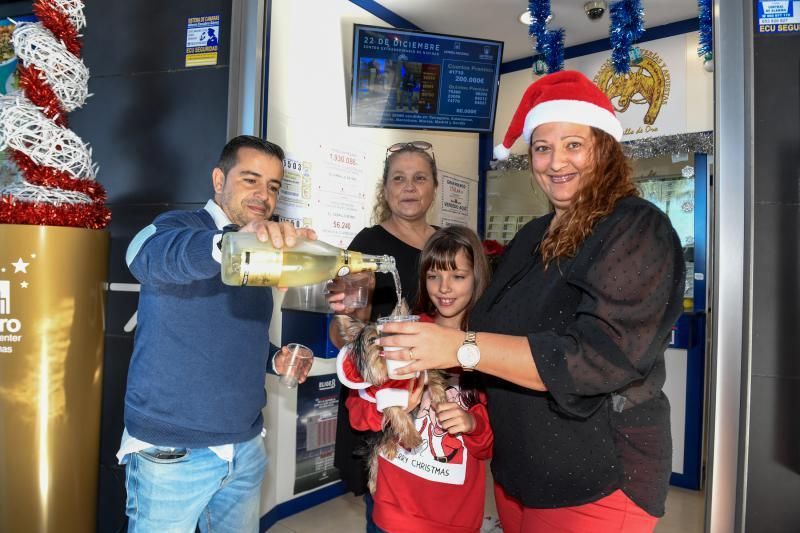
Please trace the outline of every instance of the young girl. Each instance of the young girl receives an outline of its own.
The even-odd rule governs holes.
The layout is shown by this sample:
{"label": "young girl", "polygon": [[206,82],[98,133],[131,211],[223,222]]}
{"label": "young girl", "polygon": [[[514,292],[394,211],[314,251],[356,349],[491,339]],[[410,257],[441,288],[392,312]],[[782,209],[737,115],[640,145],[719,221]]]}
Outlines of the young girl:
{"label": "young girl", "polygon": [[[488,420],[483,393],[466,383],[474,381],[474,374],[454,369],[448,375],[447,401],[432,405],[424,387],[415,387],[408,400],[407,412],[411,412],[423,441],[421,445],[410,451],[399,446],[396,457],[390,461],[382,454],[379,459],[373,518],[380,529],[392,533],[454,533],[479,532],[482,523],[485,494],[485,462],[491,455],[493,436]],[[474,232],[466,227],[451,226],[437,231],[425,245],[420,258],[420,282],[416,310],[421,320],[465,330],[470,311],[488,283],[489,269],[481,244]],[[382,425],[382,416],[373,404],[352,391],[346,401],[353,429],[379,431]]]}

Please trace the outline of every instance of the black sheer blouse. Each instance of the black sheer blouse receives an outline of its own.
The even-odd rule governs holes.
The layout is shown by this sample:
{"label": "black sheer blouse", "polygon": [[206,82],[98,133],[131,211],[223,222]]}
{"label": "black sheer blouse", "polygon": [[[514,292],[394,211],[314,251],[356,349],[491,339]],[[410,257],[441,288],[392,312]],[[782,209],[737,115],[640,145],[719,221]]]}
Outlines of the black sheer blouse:
{"label": "black sheer blouse", "polygon": [[553,216],[541,217],[522,228],[510,245],[490,285],[472,313],[470,329],[528,337],[534,360],[548,392],[536,392],[490,376],[487,380],[488,405],[495,436],[493,475],[507,493],[531,508],[555,508],[592,502],[620,489],[652,516],[662,516],[671,467],[671,442],[668,400],[661,390],[665,380],[664,352],[671,329],[681,312],[684,281],[684,266],[680,242],[667,217],[653,205],[637,197],[619,201],[613,213],[599,223],[572,259],[554,261],[545,269],[537,249]]}

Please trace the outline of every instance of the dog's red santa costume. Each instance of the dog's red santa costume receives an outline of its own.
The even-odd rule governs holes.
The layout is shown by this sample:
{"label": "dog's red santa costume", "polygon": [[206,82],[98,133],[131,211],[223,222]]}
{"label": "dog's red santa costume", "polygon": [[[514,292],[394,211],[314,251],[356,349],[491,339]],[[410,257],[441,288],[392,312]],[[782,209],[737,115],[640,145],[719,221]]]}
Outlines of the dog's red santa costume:
{"label": "dog's red santa costume", "polygon": [[[396,407],[407,408],[410,394],[409,389],[409,380],[389,380],[378,387],[365,381],[358,371],[349,355],[350,351],[350,345],[345,345],[340,351],[337,357],[337,375],[341,383],[351,389],[356,390],[361,398],[375,404],[377,411],[381,413],[388,407]],[[419,380],[413,380],[415,388]]]}

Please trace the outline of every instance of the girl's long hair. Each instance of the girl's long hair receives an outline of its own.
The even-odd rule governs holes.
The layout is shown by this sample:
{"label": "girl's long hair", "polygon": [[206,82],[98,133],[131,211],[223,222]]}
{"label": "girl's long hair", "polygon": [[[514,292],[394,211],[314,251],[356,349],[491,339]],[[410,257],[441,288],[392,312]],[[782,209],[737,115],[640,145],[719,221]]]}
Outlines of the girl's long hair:
{"label": "girl's long hair", "polygon": [[471,264],[474,277],[474,287],[472,296],[466,308],[460,326],[463,331],[467,328],[470,312],[488,285],[490,276],[489,266],[480,241],[474,231],[464,226],[455,225],[439,229],[428,240],[420,255],[418,295],[415,312],[433,315],[438,312],[431,299],[427,289],[427,274],[429,270],[456,270],[456,254],[462,250]]}
{"label": "girl's long hair", "polygon": [[434,187],[438,187],[438,174],[435,160],[427,151],[408,145],[402,149],[388,154],[385,160],[381,182],[378,185],[376,191],[376,202],[373,208],[372,218],[372,223],[377,225],[382,223],[389,219],[391,215],[391,211],[385,196],[385,189],[392,163],[397,156],[401,154],[412,153],[418,154],[429,164],[434,183]]}
{"label": "girl's long hair", "polygon": [[[428,292],[426,283],[428,270],[456,270],[456,256],[459,251],[463,252],[472,265],[474,280],[473,293],[463,315],[460,327],[463,331],[467,329],[471,310],[488,285],[490,278],[490,268],[481,243],[474,231],[464,226],[450,226],[440,229],[428,240],[420,256],[418,294],[415,312],[433,315],[437,312]],[[460,399],[468,409],[480,402],[479,391],[483,389],[478,372],[462,372],[459,377]]]}
{"label": "girl's long hair", "polygon": [[591,156],[593,168],[589,174],[582,176],[582,183],[571,204],[556,225],[550,228],[540,245],[540,252],[545,266],[555,259],[573,257],[582,243],[591,233],[598,222],[612,212],[617,202],[625,197],[640,196],[632,177],[633,173],[629,162],[622,149],[622,145],[607,133],[597,128],[591,128],[593,136],[593,144]]}

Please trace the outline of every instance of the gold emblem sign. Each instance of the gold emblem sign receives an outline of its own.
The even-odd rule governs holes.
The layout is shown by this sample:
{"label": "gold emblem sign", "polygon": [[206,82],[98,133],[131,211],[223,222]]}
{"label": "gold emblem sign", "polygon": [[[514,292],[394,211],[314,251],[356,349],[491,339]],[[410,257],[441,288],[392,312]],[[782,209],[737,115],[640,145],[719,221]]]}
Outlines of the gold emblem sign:
{"label": "gold emblem sign", "polygon": [[[631,105],[647,105],[647,110],[643,120],[644,124],[651,127],[647,131],[655,131],[653,126],[663,106],[667,103],[670,90],[670,77],[669,72],[660,56],[649,50],[641,49],[642,58],[639,63],[630,65],[630,72],[625,74],[616,74],[611,60],[606,61],[592,81],[608,96],[618,113],[625,113]],[[626,127],[625,134],[638,133]]]}

